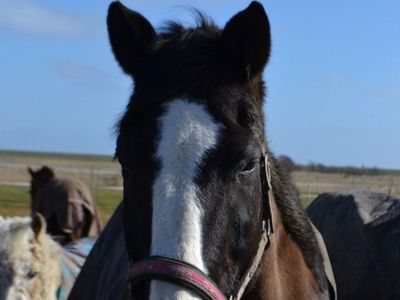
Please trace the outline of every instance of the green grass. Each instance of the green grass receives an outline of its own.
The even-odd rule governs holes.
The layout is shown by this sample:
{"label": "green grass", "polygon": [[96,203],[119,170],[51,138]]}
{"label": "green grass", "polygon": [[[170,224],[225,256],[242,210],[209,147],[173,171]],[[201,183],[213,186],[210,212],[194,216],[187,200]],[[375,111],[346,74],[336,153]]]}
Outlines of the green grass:
{"label": "green grass", "polygon": [[[112,156],[104,155],[79,154],[63,153],[51,153],[24,151],[0,150],[0,168],[2,162],[10,164],[16,164],[17,167],[10,167],[6,166],[0,169],[0,181],[6,182],[11,181],[29,183],[29,177],[27,173],[18,169],[18,165],[47,165],[54,168],[57,174],[59,168],[66,167],[81,169],[89,169],[110,170],[112,171],[120,169],[118,163],[114,161]],[[101,223],[105,224],[115,209],[122,199],[122,191],[102,190],[101,186],[111,184],[106,182],[100,182],[100,176],[93,176],[94,183],[92,184],[92,175],[85,173],[80,174],[79,171],[76,173],[61,172],[60,177],[74,177],[76,176],[88,184],[88,186],[93,186],[92,195],[95,200],[98,207]],[[30,200],[29,189],[25,187],[4,185],[0,185],[0,215],[6,216],[21,215],[28,215],[30,212]],[[120,185],[118,180],[116,184],[113,180],[112,185]]]}
{"label": "green grass", "polygon": [[[30,200],[29,189],[26,187],[10,186],[4,185],[0,185],[0,215],[4,217],[5,216],[25,216],[30,214]],[[101,222],[104,226],[108,220],[117,206],[122,200],[122,191],[116,191],[102,190],[98,198],[94,195],[93,195],[96,199],[96,203],[98,207]]]}
{"label": "green grass", "polygon": [[18,215],[23,216],[29,214],[30,198],[29,192],[28,188],[24,187],[6,186],[0,186],[0,215],[5,216],[13,216]]}
{"label": "green grass", "polygon": [[122,200],[122,191],[101,190],[101,196],[97,198],[94,194],[93,196],[97,199],[96,203],[98,207],[100,218],[102,224],[105,225],[118,205]]}
{"label": "green grass", "polygon": [[301,203],[304,209],[308,207],[316,197],[316,196],[300,195],[300,197]]}
{"label": "green grass", "polygon": [[62,153],[48,153],[42,152],[24,151],[4,150],[0,150],[0,158],[10,158],[15,159],[34,158],[54,159],[73,160],[81,160],[99,162],[108,162],[113,160],[113,157],[108,155],[102,155],[84,154]]}

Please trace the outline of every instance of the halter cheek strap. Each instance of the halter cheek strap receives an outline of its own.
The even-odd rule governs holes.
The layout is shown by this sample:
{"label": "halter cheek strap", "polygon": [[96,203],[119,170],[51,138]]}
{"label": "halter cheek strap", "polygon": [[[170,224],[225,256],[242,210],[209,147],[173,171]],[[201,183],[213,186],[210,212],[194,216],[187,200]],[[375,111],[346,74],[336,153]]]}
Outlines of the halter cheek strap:
{"label": "halter cheek strap", "polygon": [[[149,257],[132,265],[128,274],[128,278],[132,288],[141,282],[148,280],[156,279],[169,282],[183,286],[210,300],[228,300],[227,298],[210,277],[209,277],[196,267],[190,264],[180,261],[163,257]],[[256,254],[241,280],[238,288],[228,299],[231,300],[240,300],[249,283],[254,276],[261,261],[265,250],[269,248],[273,231],[273,218],[271,204],[273,197],[271,179],[271,169],[265,150],[260,162],[260,173],[262,193],[263,211],[262,232],[258,247]]]}
{"label": "halter cheek strap", "polygon": [[264,252],[269,248],[271,241],[271,236],[274,231],[273,222],[273,217],[272,213],[271,202],[273,198],[271,178],[271,169],[266,153],[264,152],[260,162],[260,171],[261,183],[263,202],[263,215],[262,234],[259,243],[256,255],[253,259],[252,264],[250,265],[242,279],[238,289],[234,295],[230,296],[229,300],[240,300],[246,288],[255,274],[259,265],[260,265]]}

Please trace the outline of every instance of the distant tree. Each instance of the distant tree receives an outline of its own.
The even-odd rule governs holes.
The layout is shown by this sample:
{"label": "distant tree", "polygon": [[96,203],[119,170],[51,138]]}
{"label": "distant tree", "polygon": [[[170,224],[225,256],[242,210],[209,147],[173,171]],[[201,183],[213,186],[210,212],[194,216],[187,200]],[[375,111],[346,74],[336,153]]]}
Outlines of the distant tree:
{"label": "distant tree", "polygon": [[280,155],[278,159],[279,161],[281,166],[289,173],[295,170],[296,169],[296,165],[295,163],[289,156],[285,155]]}
{"label": "distant tree", "polygon": [[365,166],[360,167],[348,166],[327,166],[323,164],[311,162],[306,165],[296,165],[296,169],[305,171],[314,172],[325,173],[329,173],[344,174],[345,176],[349,176],[372,175],[376,175],[374,176],[385,174],[385,171],[376,167],[369,168],[363,167]]}

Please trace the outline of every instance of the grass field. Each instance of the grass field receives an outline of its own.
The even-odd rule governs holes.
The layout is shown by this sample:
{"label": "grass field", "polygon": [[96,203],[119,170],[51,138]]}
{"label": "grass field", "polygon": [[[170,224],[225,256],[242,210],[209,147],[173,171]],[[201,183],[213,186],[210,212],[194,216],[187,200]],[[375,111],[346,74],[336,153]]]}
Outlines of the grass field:
{"label": "grass field", "polygon": [[73,162],[73,161],[81,163],[93,163],[97,165],[100,163],[109,163],[113,160],[112,156],[106,155],[79,154],[59,153],[50,153],[34,152],[18,151],[14,151],[0,150],[0,159],[4,161],[15,162],[19,161],[24,163],[30,160],[41,161],[48,161],[55,160],[59,162],[66,161]]}
{"label": "grass field", "polygon": [[[112,160],[110,156],[63,154],[54,154],[26,152],[0,151],[0,216],[29,215],[29,176],[26,170],[27,166],[36,166],[47,165],[53,167],[61,177],[77,177],[86,182],[90,188],[99,210],[100,217],[103,225],[105,224],[122,198],[122,192],[119,188],[122,184],[118,163]],[[400,173],[396,171],[386,171],[381,175],[359,175],[331,174],[314,172],[296,171],[291,174],[293,180],[300,192],[303,206],[307,206],[319,194],[325,192],[332,192],[358,188],[369,189],[391,194],[400,197]]]}
{"label": "grass field", "polygon": [[73,154],[53,153],[24,152],[10,151],[0,151],[0,215],[6,216],[19,215],[25,215],[29,214],[30,196],[28,187],[30,178],[26,168],[29,166],[36,168],[45,165],[52,167],[60,177],[73,177],[81,179],[90,187],[93,197],[98,205],[100,217],[103,225],[105,224],[118,204],[122,199],[122,190],[109,190],[107,187],[121,187],[121,181],[118,162],[113,161],[112,156],[98,155]]}
{"label": "grass field", "polygon": [[[22,216],[30,214],[30,203],[29,188],[25,187],[4,185],[0,185],[0,215],[5,216]],[[103,225],[107,222],[113,212],[122,199],[122,191],[110,191],[106,190],[102,191],[103,195],[99,201],[96,201],[99,211],[100,218]]]}

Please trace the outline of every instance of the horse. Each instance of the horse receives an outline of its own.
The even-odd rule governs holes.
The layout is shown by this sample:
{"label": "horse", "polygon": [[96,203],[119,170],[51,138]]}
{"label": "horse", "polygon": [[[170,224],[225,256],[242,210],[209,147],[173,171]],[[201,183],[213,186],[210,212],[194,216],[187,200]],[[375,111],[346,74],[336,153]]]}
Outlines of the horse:
{"label": "horse", "polygon": [[68,244],[64,249],[46,233],[46,224],[44,219],[40,214],[36,214],[32,217],[22,217],[2,218],[0,215],[0,300],[7,300],[23,299],[38,300],[53,300],[57,299],[62,300],[66,299],[85,259],[95,242],[94,238],[88,238]]}
{"label": "horse", "polygon": [[47,227],[48,233],[58,240],[63,245],[72,241],[89,236],[98,236],[101,231],[100,223],[96,206],[92,198],[89,188],[81,181],[77,179],[67,178],[64,179],[56,178],[54,171],[47,166],[43,166],[40,170],[35,171],[29,167],[28,171],[31,176],[31,187],[30,191],[31,197],[31,210],[32,214],[38,212],[44,216],[48,225]]}
{"label": "horse", "polygon": [[365,190],[351,190],[342,192],[321,194],[314,200],[306,210],[311,219],[323,236],[326,244],[336,281],[338,293],[338,298],[343,300],[358,299],[370,300],[375,299],[400,299],[400,279],[398,275],[400,271],[400,261],[399,257],[400,245],[400,199],[383,193]]}
{"label": "horse", "polygon": [[[262,5],[254,1],[245,9],[232,17],[222,30],[202,14],[197,12],[197,26],[187,28],[176,22],[169,22],[157,32],[145,17],[117,2],[113,2],[108,9],[107,24],[112,51],[122,70],[135,81],[134,90],[124,114],[118,123],[116,157],[121,165],[123,180],[123,203],[101,237],[86,264],[94,268],[83,268],[69,299],[129,299],[127,293],[134,299],[310,299],[329,299],[335,297],[325,272],[324,259],[316,234],[300,203],[298,192],[269,149],[265,130],[263,109],[265,90],[262,74],[270,55],[270,30],[268,18]],[[120,287],[129,291],[121,294]]]}

